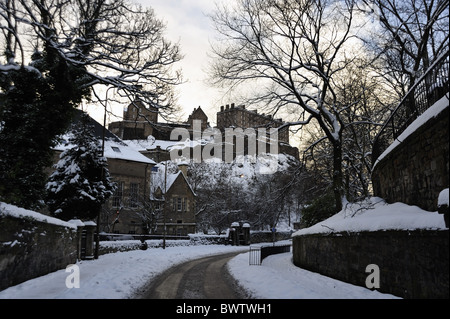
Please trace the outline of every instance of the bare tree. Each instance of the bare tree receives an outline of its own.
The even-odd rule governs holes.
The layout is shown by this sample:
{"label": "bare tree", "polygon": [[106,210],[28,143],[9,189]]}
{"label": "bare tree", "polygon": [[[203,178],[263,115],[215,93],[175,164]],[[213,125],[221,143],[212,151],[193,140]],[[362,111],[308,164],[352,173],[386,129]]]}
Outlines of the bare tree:
{"label": "bare tree", "polygon": [[154,10],[142,8],[126,0],[0,0],[0,46],[3,50],[0,60],[0,154],[0,199],[32,208],[39,206],[44,190],[45,168],[51,165],[52,155],[51,148],[56,145],[58,137],[66,131],[76,108],[85,100],[96,100],[102,102],[107,98],[98,93],[99,88],[114,89],[118,98],[134,101],[138,98],[155,108],[163,115],[169,116],[174,110],[175,98],[173,87],[181,81],[181,73],[172,70],[172,66],[181,59],[178,45],[168,42],[164,37],[165,24],[155,17]]}
{"label": "bare tree", "polygon": [[348,66],[352,64],[357,53],[351,49],[358,44],[352,40],[359,29],[354,26],[355,1],[311,0],[271,0],[267,1],[247,0],[239,0],[235,7],[219,7],[212,18],[221,37],[219,42],[212,49],[217,59],[212,68],[212,74],[219,84],[236,86],[256,82],[261,90],[252,100],[270,105],[272,114],[289,109],[295,109],[295,119],[286,125],[306,125],[316,121],[323,136],[331,144],[333,157],[332,166],[332,186],[335,197],[335,204],[337,212],[342,208],[343,184],[342,158],[343,130],[347,124],[342,112],[350,106],[339,100],[336,90],[336,80]]}
{"label": "bare tree", "polygon": [[172,70],[172,65],[181,59],[179,46],[171,43],[164,38],[165,24],[155,16],[153,9],[144,9],[126,0],[76,0],[72,1],[58,0],[25,0],[11,1],[0,2],[0,16],[2,20],[0,27],[3,32],[3,37],[0,41],[3,45],[6,64],[2,66],[2,70],[24,67],[35,52],[45,52],[47,63],[59,63],[68,69],[68,80],[73,81],[82,89],[90,90],[95,86],[113,87],[120,96],[134,100],[137,95],[151,106],[158,108],[163,112],[170,113],[175,103],[173,86],[181,82],[181,72]]}
{"label": "bare tree", "polygon": [[382,69],[387,83],[394,83],[391,87],[399,92],[399,98],[403,97],[411,86],[439,55],[448,49],[449,42],[449,0],[406,0],[402,1],[386,0],[364,0],[365,6],[360,8],[376,19],[381,26],[368,35],[366,41],[385,63],[386,68]]}
{"label": "bare tree", "polygon": [[[335,81],[337,99],[348,106],[340,113],[345,124],[342,137],[343,149],[343,164],[344,186],[346,196],[349,201],[359,200],[370,195],[371,173],[371,158],[373,142],[379,128],[390,108],[394,105],[391,101],[395,100],[392,92],[385,92],[386,88],[383,82],[378,81],[377,72],[370,63],[371,59],[361,59],[353,64],[348,66],[343,72],[342,76]],[[332,173],[330,169],[332,161],[331,154],[331,147],[325,139],[321,143],[313,144],[319,138],[313,134],[317,130],[313,128],[309,130],[312,135],[310,146],[305,154],[308,160],[315,160],[314,164],[322,170],[325,178],[331,179]]]}

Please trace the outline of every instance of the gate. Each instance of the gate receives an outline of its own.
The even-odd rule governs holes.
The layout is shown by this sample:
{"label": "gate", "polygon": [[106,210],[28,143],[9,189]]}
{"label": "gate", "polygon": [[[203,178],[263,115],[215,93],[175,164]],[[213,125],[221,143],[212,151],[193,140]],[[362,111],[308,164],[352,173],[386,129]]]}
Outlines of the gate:
{"label": "gate", "polygon": [[249,265],[261,265],[263,259],[270,255],[282,253],[290,252],[291,243],[286,245],[263,246],[255,247],[257,246],[250,247],[249,258]]}
{"label": "gate", "polygon": [[87,231],[83,226],[83,230],[81,232],[81,237],[80,254],[80,259],[84,260],[85,258],[86,260],[86,254],[87,236]]}
{"label": "gate", "polygon": [[261,263],[261,247],[254,247],[250,246],[249,261],[249,265],[260,265]]}

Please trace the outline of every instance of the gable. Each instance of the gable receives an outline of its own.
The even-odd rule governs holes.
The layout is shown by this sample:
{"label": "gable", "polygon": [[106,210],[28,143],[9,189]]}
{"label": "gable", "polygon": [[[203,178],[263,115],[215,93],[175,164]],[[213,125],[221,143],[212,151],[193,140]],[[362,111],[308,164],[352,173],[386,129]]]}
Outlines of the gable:
{"label": "gable", "polygon": [[203,118],[207,118],[207,116],[201,108],[202,107],[198,107],[196,110],[194,110],[193,114],[195,118],[199,118],[199,117]]}
{"label": "gable", "polygon": [[175,194],[187,192],[191,193],[195,197],[196,195],[193,190],[192,188],[186,179],[183,173],[181,171],[177,173],[177,175],[172,182],[170,186],[168,185],[167,193],[170,194]]}

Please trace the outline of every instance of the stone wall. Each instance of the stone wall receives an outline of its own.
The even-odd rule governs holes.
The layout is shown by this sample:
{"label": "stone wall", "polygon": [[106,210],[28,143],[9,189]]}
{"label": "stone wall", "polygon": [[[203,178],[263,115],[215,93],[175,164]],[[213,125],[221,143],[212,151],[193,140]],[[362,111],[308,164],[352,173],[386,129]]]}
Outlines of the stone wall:
{"label": "stone wall", "polygon": [[449,230],[439,231],[417,230],[415,231],[387,231],[352,233],[321,234],[297,236],[293,237],[293,258],[294,264],[302,268],[315,272],[346,282],[365,287],[365,282],[369,274],[364,271],[369,264],[376,264],[380,270],[380,287],[378,291],[391,294],[405,298],[449,298]]}
{"label": "stone wall", "polygon": [[375,196],[385,199],[388,203],[399,202],[418,206],[426,210],[437,211],[437,201],[440,191],[449,187],[449,109],[448,107],[436,117],[429,120],[380,161],[374,168],[372,175],[373,191]]}
{"label": "stone wall", "polygon": [[66,268],[67,265],[76,263],[77,257],[77,232],[75,228],[39,221],[31,217],[18,217],[6,215],[0,215],[0,290],[36,277],[41,276],[60,269]]}

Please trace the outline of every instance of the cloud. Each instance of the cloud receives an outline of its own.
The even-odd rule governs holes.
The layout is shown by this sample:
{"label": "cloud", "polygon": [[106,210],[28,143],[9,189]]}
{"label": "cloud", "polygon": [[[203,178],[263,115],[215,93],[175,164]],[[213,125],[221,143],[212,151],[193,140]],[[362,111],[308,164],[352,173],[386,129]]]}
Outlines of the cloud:
{"label": "cloud", "polygon": [[[208,108],[212,107],[210,114],[215,114],[218,102],[222,96],[217,89],[212,88],[205,84],[206,80],[206,76],[205,71],[208,65],[208,52],[210,49],[210,44],[209,40],[215,37],[213,26],[211,21],[207,14],[211,13],[215,8],[215,2],[210,0],[135,0],[135,2],[140,4],[144,7],[150,7],[154,9],[157,17],[166,23],[166,38],[173,42],[179,43],[184,59],[179,63],[178,67],[182,69],[184,78],[186,82],[178,87],[179,95],[179,103],[185,110],[186,115],[191,113],[194,107],[201,106],[208,113]],[[210,118],[213,122],[216,118]]]}

